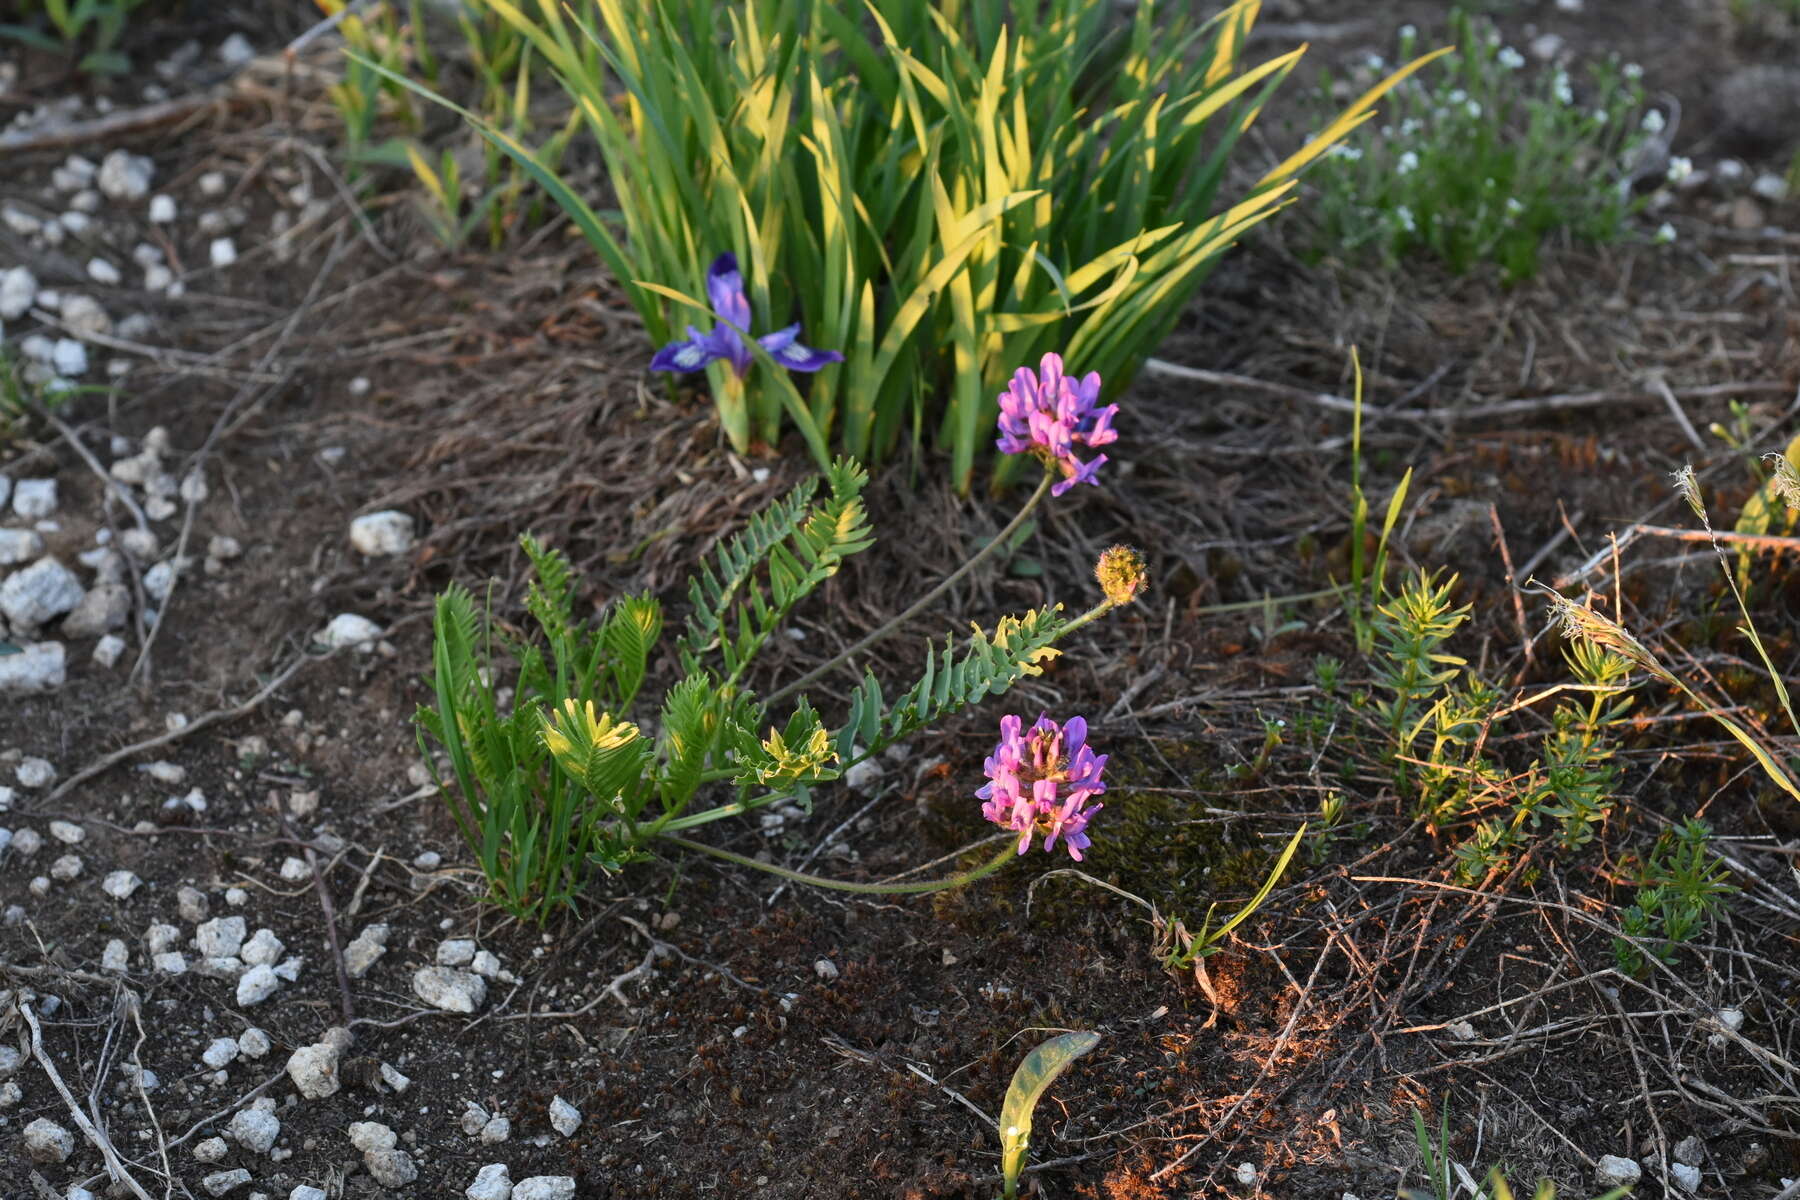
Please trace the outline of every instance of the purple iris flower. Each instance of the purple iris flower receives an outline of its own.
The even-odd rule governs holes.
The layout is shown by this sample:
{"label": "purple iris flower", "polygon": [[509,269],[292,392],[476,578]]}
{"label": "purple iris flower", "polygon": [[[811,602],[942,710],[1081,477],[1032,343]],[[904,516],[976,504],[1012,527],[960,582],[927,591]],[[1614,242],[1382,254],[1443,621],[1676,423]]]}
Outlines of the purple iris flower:
{"label": "purple iris flower", "polygon": [[989,781],[975,795],[984,800],[983,815],[989,821],[1020,834],[1017,853],[1026,853],[1034,833],[1042,835],[1044,851],[1052,851],[1059,837],[1073,860],[1082,861],[1091,843],[1086,831],[1089,820],[1105,806],[1086,802],[1106,789],[1100,777],[1108,757],[1095,754],[1086,744],[1087,722],[1077,715],[1060,726],[1043,714],[1027,732],[1018,716],[1009,714],[1001,719],[1001,740],[983,767]]}
{"label": "purple iris flower", "polygon": [[1061,496],[1077,483],[1097,484],[1097,469],[1108,460],[1104,453],[1084,462],[1075,456],[1075,447],[1097,448],[1117,440],[1117,431],[1110,426],[1118,405],[1096,406],[1102,379],[1093,371],[1077,382],[1065,374],[1062,357],[1054,353],[1044,354],[1037,374],[1020,367],[1000,399],[998,450],[1006,454],[1032,451],[1064,476],[1051,489],[1052,495]]}
{"label": "purple iris flower", "polygon": [[[739,380],[746,376],[754,360],[745,338],[751,323],[751,309],[734,254],[724,253],[714,260],[707,272],[707,291],[714,310],[722,322],[706,333],[691,325],[686,327],[687,339],[671,343],[658,351],[650,363],[650,370],[686,373],[698,371],[717,360],[728,360]],[[832,363],[844,361],[842,353],[832,350],[814,350],[797,341],[801,326],[797,323],[755,339],[781,365],[793,371],[815,372]]]}

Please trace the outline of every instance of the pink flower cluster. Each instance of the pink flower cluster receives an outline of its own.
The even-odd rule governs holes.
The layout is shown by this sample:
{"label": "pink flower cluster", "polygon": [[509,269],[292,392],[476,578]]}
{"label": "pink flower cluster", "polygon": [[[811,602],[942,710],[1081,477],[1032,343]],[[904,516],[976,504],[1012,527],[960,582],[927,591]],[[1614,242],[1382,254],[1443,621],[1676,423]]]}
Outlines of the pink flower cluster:
{"label": "pink flower cluster", "polygon": [[1090,372],[1078,382],[1065,375],[1063,361],[1057,353],[1044,354],[1037,374],[1023,367],[1017,370],[1006,391],[1000,395],[997,448],[1008,455],[1032,450],[1064,476],[1050,490],[1059,497],[1080,481],[1097,485],[1097,470],[1108,458],[1103,453],[1084,463],[1073,454],[1077,446],[1096,448],[1116,441],[1117,433],[1110,424],[1118,405],[1096,406],[1102,381],[1098,373]]}
{"label": "pink flower cluster", "polygon": [[1081,861],[1091,842],[1085,831],[1090,820],[1104,805],[1085,803],[1106,788],[1100,778],[1108,756],[1095,754],[1086,744],[1087,722],[1077,715],[1060,726],[1043,714],[1029,730],[1023,730],[1021,717],[1009,714],[1001,720],[1001,740],[983,768],[990,782],[975,794],[984,801],[983,814],[987,820],[1019,833],[1018,854],[1026,853],[1034,833],[1042,835],[1044,851],[1049,852],[1060,837],[1073,860]]}

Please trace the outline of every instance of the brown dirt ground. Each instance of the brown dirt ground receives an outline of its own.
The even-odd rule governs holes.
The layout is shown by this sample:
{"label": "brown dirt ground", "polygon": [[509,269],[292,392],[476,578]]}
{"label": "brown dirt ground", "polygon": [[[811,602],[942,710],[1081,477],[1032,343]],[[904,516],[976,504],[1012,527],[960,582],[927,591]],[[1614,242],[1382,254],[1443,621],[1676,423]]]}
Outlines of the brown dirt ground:
{"label": "brown dirt ground", "polygon": [[[678,607],[688,564],[807,469],[795,452],[748,464],[721,448],[702,400],[645,381],[643,335],[615,290],[558,228],[494,258],[433,252],[398,204],[381,211],[375,237],[407,252],[388,261],[341,211],[295,261],[220,278],[218,296],[155,308],[158,343],[191,355],[147,363],[114,401],[80,400],[68,415],[94,446],[166,424],[180,452],[207,451],[215,493],[193,536],[235,535],[249,554],[221,576],[183,579],[138,687],[80,661],[66,690],[7,709],[0,749],[51,757],[65,775],[188,716],[237,707],[298,656],[332,613],[358,611],[386,624],[394,654],[309,662],[249,713],[133,758],[173,760],[211,801],[201,824],[134,831],[163,795],[122,764],[11,821],[84,820],[91,862],[133,869],[148,885],[123,904],[98,891],[98,870],[38,901],[19,866],[0,864],[0,904],[24,904],[28,922],[0,929],[0,970],[65,1002],[46,1030],[62,1072],[122,1131],[146,1124],[135,1093],[114,1089],[120,1047],[134,1038],[96,964],[105,941],[172,917],[177,886],[249,889],[247,913],[307,958],[305,974],[262,1008],[238,1012],[228,984],[131,972],[151,1033],[141,1051],[178,1181],[197,1187],[190,1151],[258,1084],[282,1102],[284,1163],[233,1154],[271,1195],[302,1181],[376,1195],[340,1132],[350,1120],[381,1120],[416,1136],[420,1195],[459,1195],[482,1162],[578,1177],[581,1197],[988,1197],[998,1194],[992,1115],[1022,1051],[1054,1029],[1096,1029],[1105,1039],[1049,1093],[1032,1150],[1041,1194],[1125,1200],[1166,1196],[1368,1197],[1421,1183],[1410,1114],[1449,1106],[1456,1159],[1586,1195],[1599,1154],[1641,1157],[1655,1196],[1677,1140],[1706,1142],[1706,1196],[1768,1197],[1800,1169],[1796,939],[1791,816],[1759,802],[1743,756],[1702,722],[1646,720],[1625,753],[1627,796],[1597,847],[1461,891],[1451,882],[1450,836],[1412,822],[1364,738],[1311,682],[1315,655],[1355,658],[1335,611],[1303,603],[1217,612],[1219,606],[1316,590],[1344,572],[1349,420],[1296,394],[1346,391],[1346,346],[1364,347],[1372,405],[1397,408],[1367,428],[1376,495],[1416,468],[1402,539],[1408,561],[1455,568],[1478,618],[1457,649],[1513,687],[1564,677],[1535,605],[1514,609],[1506,559],[1549,580],[1573,571],[1634,520],[1676,523],[1666,473],[1693,455],[1733,506],[1748,478],[1720,448],[1699,456],[1641,378],[1662,371],[1676,389],[1743,386],[1683,403],[1701,431],[1739,395],[1773,447],[1794,432],[1793,234],[1723,229],[1695,200],[1675,250],[1565,248],[1533,283],[1301,270],[1279,229],[1235,254],[1161,358],[1290,386],[1292,395],[1143,378],[1126,403],[1119,466],[1105,486],[1046,512],[1027,550],[1042,574],[983,573],[942,617],[1083,600],[1094,551],[1117,540],[1153,547],[1154,596],[1097,629],[1008,707],[1087,713],[1118,756],[1087,872],[1187,919],[1252,891],[1278,842],[1335,787],[1350,801],[1344,833],[1296,870],[1199,979],[1161,970],[1143,910],[1037,858],[960,894],[881,902],[775,889],[757,874],[671,858],[598,883],[579,911],[537,932],[483,909],[447,813],[408,784],[436,588],[494,577],[502,612],[520,592],[516,531],[534,529],[579,562],[594,602],[649,587]],[[946,494],[926,461],[881,472],[870,505],[885,541],[825,589],[762,670],[776,680],[848,643],[1005,518],[1005,506]],[[343,1018],[317,893],[275,874],[292,852],[270,804],[299,789],[321,796],[308,836],[343,840],[325,873],[344,937],[378,919],[396,928],[391,951],[353,991],[357,1055],[395,1064],[414,1080],[402,1097],[353,1085],[331,1099],[286,1106],[285,1055]],[[917,739],[828,871],[870,879],[957,851],[982,832],[971,793],[996,713],[985,710]],[[1670,822],[1699,811],[1720,831],[1746,894],[1676,965],[1638,981],[1612,970],[1611,936],[1636,855]],[[173,180],[228,167],[259,214],[303,156],[287,138],[325,138],[324,109],[264,91],[200,124],[135,142]],[[1705,124],[1705,66],[1772,59],[1791,43],[1745,44],[1710,7],[1671,5],[1669,29],[1642,29],[1592,0],[1584,17],[1519,3],[1497,13],[1637,58]],[[1706,559],[1634,543],[1621,587],[1637,628],[1659,630],[1752,707],[1769,698],[1731,673],[1748,650],[1728,627],[1694,615],[1719,597]],[[476,937],[521,976],[472,1020],[419,1010],[407,981],[448,930]],[[387,506],[415,513],[426,536],[406,561],[362,562],[343,540],[351,516]],[[810,820],[771,840],[720,826],[724,843],[796,863],[863,802],[828,793]],[[100,511],[99,485],[51,430],[12,451],[60,478],[65,513]],[[254,1023],[277,1048],[216,1085],[195,1061],[204,1039]],[[1325,735],[1289,738],[1257,779],[1231,776],[1261,745],[1263,717],[1342,716]],[[1595,407],[1443,420],[1484,403],[1586,392],[1616,393]],[[469,1098],[514,1118],[511,1142],[481,1147],[455,1127]],[[1792,581],[1760,601],[1777,663],[1794,662]],[[1374,20],[1315,47],[1327,57],[1383,48],[1389,9]],[[12,159],[0,195],[35,190],[61,152]],[[39,1078],[5,1119],[5,1131],[65,1110]],[[553,1093],[586,1114],[577,1137],[540,1139]],[[1340,7],[1288,5],[1283,20],[1344,20]],[[1742,1009],[1744,1037],[1721,1037],[1709,1014]],[[1677,718],[1681,707],[1658,693],[1639,701],[1645,714]],[[299,310],[274,369],[255,367]],[[120,1146],[157,1175],[150,1138]],[[58,1188],[100,1169],[85,1149]]]}

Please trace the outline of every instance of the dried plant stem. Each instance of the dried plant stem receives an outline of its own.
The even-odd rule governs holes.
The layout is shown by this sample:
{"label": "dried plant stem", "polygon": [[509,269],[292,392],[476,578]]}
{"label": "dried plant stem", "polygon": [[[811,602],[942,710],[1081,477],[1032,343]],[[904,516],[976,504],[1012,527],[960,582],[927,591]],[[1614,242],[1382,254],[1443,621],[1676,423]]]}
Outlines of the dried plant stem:
{"label": "dried plant stem", "polygon": [[910,607],[822,665],[770,695],[765,703],[771,707],[815,682],[848,660],[897,631],[915,616],[924,611],[996,549],[1008,542],[1048,492],[1056,476],[1047,469],[1036,490],[1005,527],[961,566]]}
{"label": "dried plant stem", "polygon": [[664,834],[662,839],[687,849],[704,853],[744,866],[763,871],[793,882],[835,890],[874,895],[924,894],[968,885],[995,872],[1018,856],[1014,839],[1008,834],[1006,844],[997,855],[986,863],[970,870],[941,880],[912,883],[852,883],[792,870],[679,836]]}
{"label": "dried plant stem", "polygon": [[81,1108],[54,1065],[43,1044],[41,1026],[30,1002],[20,1002],[16,1008],[30,1028],[33,1055],[63,1100],[71,1116],[91,1143],[101,1152],[109,1175],[116,1183],[123,1183],[141,1200],[151,1200],[150,1196],[125,1168],[110,1139]]}

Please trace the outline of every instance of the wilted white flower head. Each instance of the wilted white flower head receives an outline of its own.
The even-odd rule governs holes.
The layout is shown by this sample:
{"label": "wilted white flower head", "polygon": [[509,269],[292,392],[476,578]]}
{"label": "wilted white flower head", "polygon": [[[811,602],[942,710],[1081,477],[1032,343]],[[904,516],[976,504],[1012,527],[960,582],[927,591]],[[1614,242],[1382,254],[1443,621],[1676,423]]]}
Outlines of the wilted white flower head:
{"label": "wilted white flower head", "polygon": [[1496,57],[1500,65],[1509,70],[1520,70],[1525,64],[1525,58],[1519,51],[1510,46],[1502,46]]}
{"label": "wilted white flower head", "polygon": [[1667,180],[1671,183],[1679,183],[1690,177],[1693,172],[1693,165],[1690,158],[1682,156],[1674,156],[1670,160],[1667,172]]}
{"label": "wilted white flower head", "polygon": [[1771,453],[1764,456],[1772,471],[1771,486],[1776,496],[1789,508],[1800,509],[1800,473],[1785,454]]}
{"label": "wilted white flower head", "polygon": [[1671,474],[1673,483],[1678,494],[1685,500],[1696,516],[1704,522],[1708,518],[1695,472],[1691,465],[1685,465]]}
{"label": "wilted white flower head", "polygon": [[1417,227],[1414,215],[1408,206],[1400,205],[1395,208],[1394,215],[1405,232],[1410,233],[1416,232]]}
{"label": "wilted white flower head", "polygon": [[1573,95],[1572,86],[1566,72],[1560,69],[1553,75],[1553,88],[1555,96],[1561,104],[1568,105],[1573,102]]}
{"label": "wilted white flower head", "polygon": [[1627,63],[1623,68],[1623,74],[1625,79],[1632,81],[1636,81],[1642,78],[1644,72],[1642,66],[1636,63]]}
{"label": "wilted white flower head", "polygon": [[1561,626],[1561,631],[1567,639],[1585,641],[1616,654],[1644,670],[1664,679],[1670,678],[1668,671],[1642,644],[1618,623],[1586,606],[1554,592],[1547,591],[1553,616]]}
{"label": "wilted white flower head", "polygon": [[1660,110],[1654,108],[1647,111],[1641,121],[1641,128],[1646,132],[1653,134],[1661,133],[1666,128],[1666,119]]}
{"label": "wilted white flower head", "polygon": [[1395,169],[1397,174],[1403,176],[1409,174],[1418,168],[1419,162],[1418,155],[1413,151],[1409,150],[1402,153],[1396,162]]}

